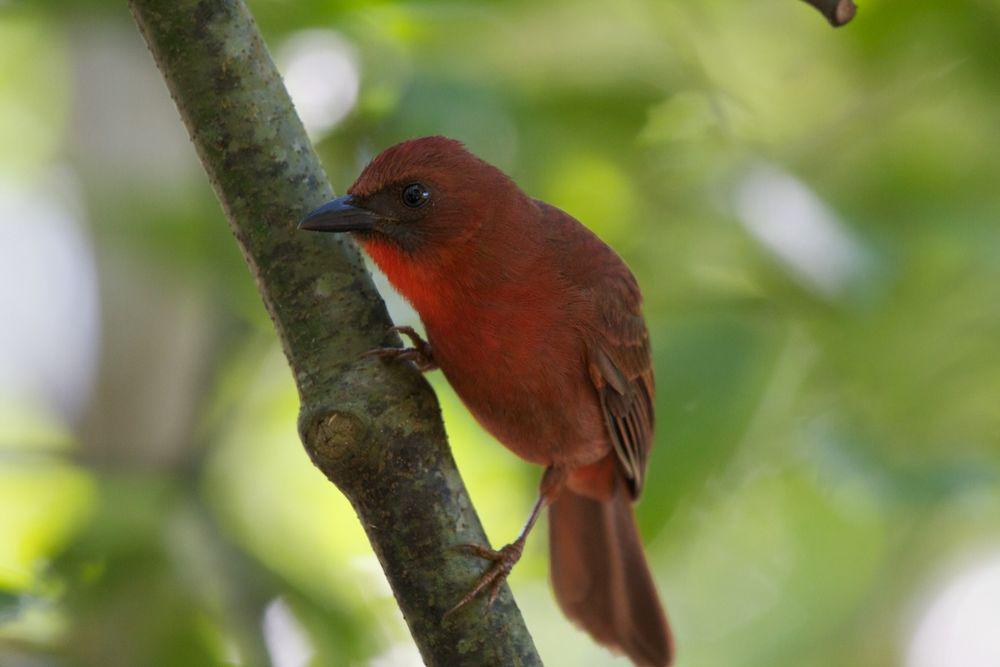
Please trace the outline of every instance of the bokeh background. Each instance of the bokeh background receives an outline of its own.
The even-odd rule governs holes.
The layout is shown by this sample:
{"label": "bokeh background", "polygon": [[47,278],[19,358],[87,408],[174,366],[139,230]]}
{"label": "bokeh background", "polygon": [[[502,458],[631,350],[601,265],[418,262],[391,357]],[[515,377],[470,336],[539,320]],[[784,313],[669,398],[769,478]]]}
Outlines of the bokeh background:
{"label": "bokeh background", "polygon": [[[343,192],[373,153],[403,138],[439,133],[455,137],[514,176],[528,192],[567,209],[620,251],[640,278],[655,350],[658,429],[648,489],[638,509],[649,555],[678,636],[681,667],[752,666],[997,667],[1000,651],[1000,1],[864,0],[855,22],[838,31],[798,0],[553,0],[373,2],[250,0],[254,12],[338,191]],[[270,324],[153,62],[120,0],[0,1],[0,662],[3,666],[418,665],[419,657],[349,505],[309,462],[295,435],[296,394]],[[490,537],[499,545],[515,536],[533,500],[540,471],[519,461],[479,429],[438,374],[433,375],[452,446]],[[536,532],[511,582],[543,658],[551,665],[623,665],[563,620],[548,590],[545,530]],[[417,318],[381,281],[397,322]]]}

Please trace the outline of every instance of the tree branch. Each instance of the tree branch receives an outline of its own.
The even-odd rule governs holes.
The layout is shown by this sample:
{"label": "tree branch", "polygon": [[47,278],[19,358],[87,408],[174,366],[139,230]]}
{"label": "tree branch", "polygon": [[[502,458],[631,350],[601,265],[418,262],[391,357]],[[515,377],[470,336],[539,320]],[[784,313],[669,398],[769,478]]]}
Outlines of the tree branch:
{"label": "tree branch", "polygon": [[857,8],[853,0],[804,0],[822,13],[834,27],[840,27],[851,21],[855,16]]}
{"label": "tree branch", "polygon": [[487,541],[448,448],[436,398],[426,381],[413,369],[359,357],[363,351],[388,342],[385,333],[391,322],[353,243],[328,235],[296,233],[295,224],[304,213],[333,196],[324,172],[307,138],[250,13],[241,0],[130,0],[130,8],[168,85],[276,327],[295,378],[302,405],[298,429],[313,463],[349,497],[370,539],[425,662],[429,665],[541,665],[514,600],[506,586],[489,614],[474,608],[442,623],[442,615],[466,591],[480,572],[482,564],[450,552],[451,544]]}

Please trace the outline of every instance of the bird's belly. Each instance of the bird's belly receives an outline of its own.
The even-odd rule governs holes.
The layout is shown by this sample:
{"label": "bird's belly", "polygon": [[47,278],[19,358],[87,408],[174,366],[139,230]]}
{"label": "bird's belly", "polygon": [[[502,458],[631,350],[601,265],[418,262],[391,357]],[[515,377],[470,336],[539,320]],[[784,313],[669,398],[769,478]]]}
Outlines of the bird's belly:
{"label": "bird's belly", "polygon": [[610,447],[597,395],[589,379],[580,355],[558,354],[559,350],[548,350],[546,354],[520,356],[496,350],[491,358],[485,358],[481,347],[457,354],[446,346],[446,353],[437,359],[441,369],[460,398],[481,425],[509,449],[522,458],[536,464],[576,467],[593,463],[606,455]]}

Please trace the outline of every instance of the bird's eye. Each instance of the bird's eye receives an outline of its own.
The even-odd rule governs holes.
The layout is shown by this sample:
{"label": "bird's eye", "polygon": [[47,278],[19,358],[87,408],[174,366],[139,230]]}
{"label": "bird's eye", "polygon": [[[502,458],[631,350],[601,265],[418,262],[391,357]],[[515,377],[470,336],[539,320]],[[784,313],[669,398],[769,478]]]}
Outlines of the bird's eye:
{"label": "bird's eye", "polygon": [[414,208],[422,206],[430,197],[430,192],[425,186],[419,183],[413,183],[406,186],[402,192],[402,199],[404,204],[409,207]]}

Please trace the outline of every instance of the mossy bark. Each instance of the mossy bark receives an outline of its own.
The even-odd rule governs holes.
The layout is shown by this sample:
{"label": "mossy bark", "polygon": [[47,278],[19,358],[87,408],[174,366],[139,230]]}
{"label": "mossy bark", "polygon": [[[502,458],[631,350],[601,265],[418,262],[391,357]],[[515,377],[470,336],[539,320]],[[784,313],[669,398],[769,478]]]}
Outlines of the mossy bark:
{"label": "mossy bark", "polygon": [[305,212],[334,196],[325,174],[297,116],[248,9],[241,0],[129,0],[132,12],[168,85],[273,320],[293,372],[301,399],[300,434],[313,463],[350,499],[370,539],[425,662],[430,665],[541,665],[521,616],[506,586],[489,614],[477,603],[443,623],[442,615],[473,583],[485,565],[450,550],[457,543],[487,542],[448,447],[436,398],[426,381],[412,367],[359,357],[363,351],[382,344],[399,344],[397,336],[386,337],[390,320],[352,241],[331,236],[296,232],[296,222]]}

